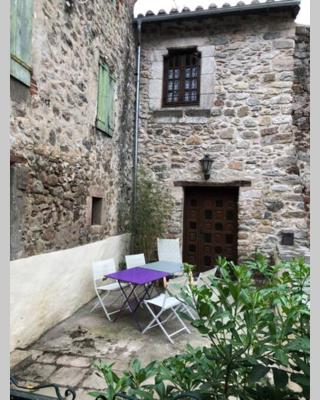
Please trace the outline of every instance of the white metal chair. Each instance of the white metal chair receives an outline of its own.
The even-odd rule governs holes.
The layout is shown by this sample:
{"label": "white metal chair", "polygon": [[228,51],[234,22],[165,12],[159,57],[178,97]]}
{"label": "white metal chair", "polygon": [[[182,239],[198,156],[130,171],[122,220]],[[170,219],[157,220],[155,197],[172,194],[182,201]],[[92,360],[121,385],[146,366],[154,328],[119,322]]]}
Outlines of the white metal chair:
{"label": "white metal chair", "polygon": [[211,282],[210,278],[216,277],[215,276],[217,271],[217,267],[215,267],[209,270],[204,272],[200,272],[197,282],[201,284],[211,285],[210,284]]}
{"label": "white metal chair", "polygon": [[135,267],[142,266],[146,264],[145,257],[143,253],[141,253],[139,254],[129,255],[125,256],[125,260],[127,269],[133,268]]}
{"label": "white metal chair", "polygon": [[158,238],[157,241],[158,257],[159,261],[168,261],[173,262],[182,263],[182,259],[179,242],[179,239],[162,239]]}
{"label": "white metal chair", "polygon": [[[211,279],[215,277],[217,271],[217,267],[215,267],[207,271],[201,272],[200,273],[197,280],[196,284],[199,286],[203,285],[210,286],[211,286]],[[215,289],[211,287],[211,288],[213,291],[212,296],[212,300],[216,300],[218,296],[218,294]]]}
{"label": "white metal chair", "polygon": [[[115,310],[110,312],[108,311],[104,301],[111,293],[121,289],[118,283],[119,282],[105,283],[101,280],[105,275],[116,272],[116,266],[113,258],[110,259],[102,260],[93,262],[92,265],[94,288],[97,295],[98,299],[95,304],[90,311],[91,312],[95,309],[100,306],[102,307],[105,313],[108,320],[111,321],[111,315],[116,313],[120,311],[120,309]],[[121,297],[124,295],[121,291],[121,295],[116,298],[110,305],[117,301]],[[102,296],[103,292],[105,294]]]}
{"label": "white metal chair", "polygon": [[[139,253],[141,254],[137,254],[129,255],[125,256],[125,260],[127,269],[133,268],[135,267],[142,266],[146,264],[145,257],[143,253]],[[136,299],[137,301],[139,296],[136,291],[137,287],[134,291],[134,295]]]}
{"label": "white metal chair", "polygon": [[[153,318],[149,324],[145,327],[142,333],[144,333],[158,325],[172,344],[175,342],[172,339],[173,336],[185,330],[189,333],[191,333],[190,331],[181,318],[178,314],[177,310],[182,304],[179,300],[174,297],[170,296],[168,292],[165,292],[151,299],[144,300],[144,304],[149,311]],[[164,324],[175,316],[182,326],[182,328],[170,334],[167,331],[164,327]],[[165,319],[161,320],[160,318],[164,312],[169,311],[169,315]],[[158,309],[158,312],[153,312],[152,306]]]}
{"label": "white metal chair", "polygon": [[[168,293],[174,297],[179,299],[179,295],[182,288],[189,288],[188,284],[188,279],[185,275],[183,276],[174,278],[169,280],[167,284],[167,289]],[[180,305],[179,310],[180,310],[187,314],[194,320],[197,318],[194,314],[195,311],[187,304],[183,303],[185,302],[180,301]]]}

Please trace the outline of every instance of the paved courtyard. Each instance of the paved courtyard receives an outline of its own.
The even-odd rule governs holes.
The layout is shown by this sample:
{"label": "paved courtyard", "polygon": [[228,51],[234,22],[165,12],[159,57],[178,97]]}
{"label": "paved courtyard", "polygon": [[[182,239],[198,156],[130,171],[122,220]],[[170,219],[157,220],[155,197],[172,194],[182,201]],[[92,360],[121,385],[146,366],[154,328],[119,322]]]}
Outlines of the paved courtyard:
{"label": "paved courtyard", "polygon": [[[11,355],[11,368],[15,376],[24,384],[41,384],[48,382],[57,384],[62,387],[71,386],[75,388],[77,395],[76,399],[93,399],[87,393],[93,390],[101,390],[105,388],[104,380],[98,376],[92,364],[97,360],[103,360],[114,364],[114,369],[119,372],[127,368],[132,359],[138,357],[143,365],[153,360],[159,360],[183,351],[187,343],[197,346],[206,344],[206,339],[187,323],[191,330],[191,334],[183,332],[174,337],[175,343],[170,344],[160,329],[156,327],[143,335],[138,331],[130,316],[124,315],[115,322],[108,322],[101,308],[89,313],[95,300],[92,300],[67,319],[50,330],[31,346],[26,349],[15,350]],[[144,327],[149,322],[149,317],[145,310],[141,309],[138,313],[139,319]],[[170,320],[167,325],[169,331],[174,331],[177,325],[175,320]],[[53,395],[53,389],[43,389],[40,393]]]}

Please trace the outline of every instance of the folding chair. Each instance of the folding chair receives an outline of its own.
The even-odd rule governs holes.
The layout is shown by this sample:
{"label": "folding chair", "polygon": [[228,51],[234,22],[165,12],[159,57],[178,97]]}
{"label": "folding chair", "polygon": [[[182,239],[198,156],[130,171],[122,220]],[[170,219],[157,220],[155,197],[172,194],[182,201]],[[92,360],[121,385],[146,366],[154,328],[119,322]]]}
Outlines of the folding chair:
{"label": "folding chair", "polygon": [[194,311],[189,305],[179,299],[179,294],[181,289],[184,288],[188,288],[188,279],[185,275],[183,276],[174,278],[169,280],[167,284],[167,290],[170,295],[176,298],[180,301],[180,307],[177,308],[177,310],[182,311],[187,314],[195,321],[196,317],[192,311]]}
{"label": "folding chair", "polygon": [[158,257],[159,261],[169,261],[173,262],[182,263],[182,259],[179,242],[179,239],[162,239],[158,238],[157,241]]}
{"label": "folding chair", "polygon": [[[139,253],[141,254],[137,254],[129,255],[125,256],[125,260],[127,269],[128,269],[140,266],[140,267],[146,264],[145,257],[143,253]],[[135,290],[134,293],[136,300],[138,300],[138,296]]]}
{"label": "folding chair", "polygon": [[[177,299],[169,295],[167,291],[151,299],[144,300],[144,304],[149,311],[153,318],[151,321],[141,333],[144,333],[158,325],[172,344],[175,342],[172,339],[173,336],[185,330],[189,333],[191,333],[190,331],[181,318],[178,314],[177,309],[183,304]],[[167,331],[164,327],[164,324],[175,316],[182,326],[182,328],[170,334]],[[163,320],[159,319],[165,311],[169,311],[169,315]],[[156,308],[161,309],[157,312],[153,312],[152,306]]]}
{"label": "folding chair", "polygon": [[215,277],[217,271],[217,267],[215,267],[209,270],[204,272],[200,272],[197,282],[200,283],[207,285],[210,285],[211,281],[210,277],[211,278]]}
{"label": "folding chair", "polygon": [[[121,289],[118,282],[114,282],[106,284],[103,284],[102,279],[105,275],[116,271],[116,266],[113,258],[105,260],[98,261],[92,262],[92,267],[94,287],[95,291],[97,295],[98,299],[95,304],[90,311],[91,312],[95,309],[100,306],[102,307],[109,321],[111,321],[111,315],[120,311],[120,309],[115,310],[111,312],[108,311],[104,301],[111,293]],[[119,298],[123,296],[122,292],[110,305],[116,302]],[[101,295],[105,292],[104,296]]]}
{"label": "folding chair", "polygon": [[135,267],[142,266],[146,264],[145,257],[143,253],[141,253],[139,254],[129,255],[125,256],[125,260],[127,269],[133,268]]}

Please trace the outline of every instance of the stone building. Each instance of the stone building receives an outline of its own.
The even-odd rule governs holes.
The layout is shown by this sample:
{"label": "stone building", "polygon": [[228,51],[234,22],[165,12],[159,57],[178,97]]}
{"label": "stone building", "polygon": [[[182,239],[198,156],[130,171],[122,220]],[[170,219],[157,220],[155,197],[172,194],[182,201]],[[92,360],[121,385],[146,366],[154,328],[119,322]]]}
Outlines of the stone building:
{"label": "stone building", "polygon": [[[157,16],[151,12],[138,16],[136,23],[141,25],[141,128],[139,134],[139,163],[151,170],[174,192],[175,206],[168,235],[182,239],[184,260],[197,265],[199,270],[209,268],[219,254],[235,261],[240,260],[257,250],[271,256],[290,257],[298,255],[308,257],[309,241],[308,209],[309,197],[309,68],[308,28],[296,26],[294,19],[299,9],[298,1],[269,1],[262,3],[255,1],[246,5],[242,2],[233,7],[226,4],[221,8],[212,5],[205,11],[201,6],[191,13],[186,7],[180,12],[174,9],[168,14],[160,10]],[[206,154],[213,161],[209,179],[204,178],[200,161]]]}
{"label": "stone building", "polygon": [[[211,265],[219,253],[237,261],[257,249],[269,255],[309,255],[309,29],[295,25],[294,18],[299,8],[298,0],[243,4],[202,9],[152,13],[133,19],[134,0],[12,0],[11,27],[11,262],[11,349],[27,346],[45,331],[70,315],[94,296],[91,274],[91,261],[113,257],[118,263],[129,250],[129,236],[126,228],[131,206],[133,168],[137,162],[153,172],[157,178],[171,189],[176,199],[168,236],[181,238],[184,259],[203,269]],[[135,136],[136,74],[136,51],[140,42],[141,49],[139,128]],[[204,177],[200,162],[207,154],[213,161],[209,177]],[[138,137],[138,161],[135,157],[135,137]]]}
{"label": "stone building", "polygon": [[[128,236],[118,220],[119,205],[130,207],[131,202],[132,136],[134,121],[135,83],[135,43],[133,27],[133,0],[58,1],[54,0],[13,0],[11,6],[11,209],[11,347],[23,346],[34,340],[46,330],[68,316],[94,296],[91,273],[91,260],[113,257],[119,262],[127,250]],[[108,105],[113,117],[106,129],[98,119],[99,110],[98,97],[103,97],[105,76],[111,77],[107,84],[113,87],[113,97]]]}

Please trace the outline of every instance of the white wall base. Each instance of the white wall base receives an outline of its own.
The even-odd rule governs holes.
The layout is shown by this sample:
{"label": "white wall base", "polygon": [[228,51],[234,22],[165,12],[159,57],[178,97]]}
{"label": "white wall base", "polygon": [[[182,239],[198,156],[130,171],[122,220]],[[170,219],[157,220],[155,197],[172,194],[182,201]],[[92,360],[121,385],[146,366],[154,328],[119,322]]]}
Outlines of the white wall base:
{"label": "white wall base", "polygon": [[95,293],[93,288],[91,262],[95,260],[99,260],[114,257],[117,265],[128,253],[130,234],[117,235],[104,240],[65,250],[48,253],[11,261],[10,266],[10,352],[18,347],[22,349],[40,337],[44,332],[72,314],[80,307],[94,297]]}

